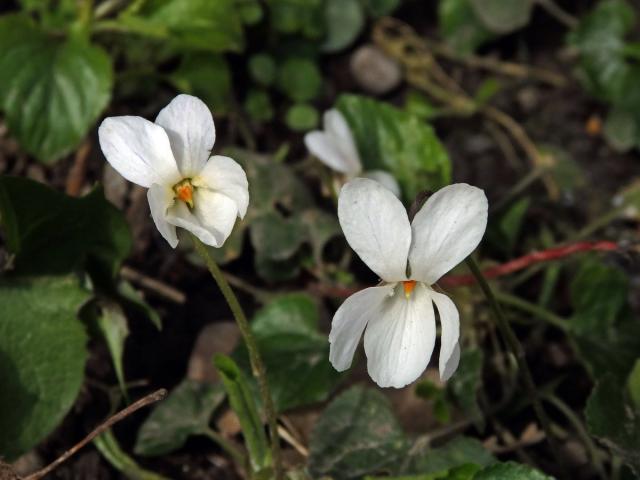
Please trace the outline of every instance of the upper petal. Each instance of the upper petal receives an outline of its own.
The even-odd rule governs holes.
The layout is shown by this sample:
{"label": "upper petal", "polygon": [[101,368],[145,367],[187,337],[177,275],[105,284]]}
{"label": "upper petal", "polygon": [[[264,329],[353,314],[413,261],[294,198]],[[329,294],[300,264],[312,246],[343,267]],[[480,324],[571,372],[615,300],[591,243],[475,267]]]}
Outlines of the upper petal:
{"label": "upper petal", "polygon": [[354,158],[344,154],[342,150],[336,142],[334,138],[330,137],[327,133],[319,131],[313,131],[306,134],[304,138],[305,145],[310,152],[327,166],[336,171],[349,175],[354,175],[360,172],[361,168],[358,157]]}
{"label": "upper petal", "polygon": [[212,156],[197,176],[193,178],[192,182],[195,186],[219,192],[227,196],[236,202],[238,214],[242,219],[246,213],[249,202],[249,196],[248,183],[245,171],[238,163],[229,157],[221,156]]}
{"label": "upper petal", "polygon": [[330,344],[330,361],[336,370],[343,371],[351,366],[354,353],[367,323],[372,316],[379,315],[383,301],[394,291],[392,286],[387,285],[378,287],[371,287],[360,291],[347,298],[334,315],[329,340]]}
{"label": "upper petal", "polygon": [[172,248],[176,247],[178,243],[175,226],[167,222],[166,218],[169,208],[173,205],[174,201],[173,191],[168,187],[157,184],[152,184],[147,192],[148,201],[150,206],[151,215],[158,230]]}
{"label": "upper petal", "polygon": [[338,217],[347,241],[360,258],[381,278],[388,282],[400,281],[406,279],[407,256],[411,242],[411,228],[406,211],[400,201],[386,188],[371,179],[357,178],[345,184],[340,193],[338,204]]}
{"label": "upper petal", "polygon": [[107,160],[123,177],[132,182],[147,188],[154,183],[158,183],[172,185],[180,180],[180,174],[173,156],[167,135],[163,128],[141,117],[133,116],[107,117],[101,124],[98,130],[100,146]]}
{"label": "upper petal", "polygon": [[409,262],[411,270],[411,278],[422,281],[430,285],[434,283],[443,275],[469,255],[478,245],[484,234],[487,223],[488,201],[482,189],[461,183],[446,186],[430,197],[412,221],[413,241],[409,255]]}
{"label": "upper petal", "polygon": [[191,177],[197,174],[204,166],[209,157],[215,141],[215,128],[211,112],[204,102],[198,98],[190,95],[182,94],[175,97],[166,107],[161,110],[154,122],[165,129],[168,135],[173,153],[183,177]]}
{"label": "upper petal", "polygon": [[203,189],[197,189],[194,195],[194,208],[190,211],[184,202],[176,202],[167,215],[167,222],[190,231],[204,243],[214,247],[221,247],[232,231],[238,212],[236,203],[224,194]]}
{"label": "upper petal", "polygon": [[323,114],[323,127],[328,136],[333,139],[345,157],[351,160],[353,166],[361,170],[361,164],[356,144],[351,130],[343,114],[338,109],[330,109]]}
{"label": "upper petal", "polygon": [[433,351],[436,333],[434,309],[427,287],[419,283],[408,299],[399,291],[385,301],[379,315],[370,319],[364,335],[364,346],[368,361],[368,371],[371,377],[379,386],[401,388],[416,380],[426,368]]}
{"label": "upper petal", "polygon": [[460,354],[458,345],[460,324],[459,321],[459,313],[454,303],[448,296],[435,291],[431,289],[430,293],[438,311],[441,325],[441,344],[439,362],[439,369],[441,380],[446,381],[454,373],[457,368]]}

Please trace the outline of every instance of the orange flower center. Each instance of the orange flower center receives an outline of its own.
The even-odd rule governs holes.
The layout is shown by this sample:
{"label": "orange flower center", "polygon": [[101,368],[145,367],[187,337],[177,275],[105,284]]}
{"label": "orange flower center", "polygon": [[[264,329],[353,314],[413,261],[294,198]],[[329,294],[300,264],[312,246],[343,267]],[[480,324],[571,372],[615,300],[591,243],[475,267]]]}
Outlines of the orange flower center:
{"label": "orange flower center", "polygon": [[403,285],[405,296],[408,300],[409,299],[415,287],[417,282],[414,280],[408,280],[406,281],[402,281]]}
{"label": "orange flower center", "polygon": [[193,208],[194,204],[193,199],[193,192],[194,188],[189,179],[186,179],[174,186],[174,191],[178,199],[186,203],[190,207],[188,208]]}

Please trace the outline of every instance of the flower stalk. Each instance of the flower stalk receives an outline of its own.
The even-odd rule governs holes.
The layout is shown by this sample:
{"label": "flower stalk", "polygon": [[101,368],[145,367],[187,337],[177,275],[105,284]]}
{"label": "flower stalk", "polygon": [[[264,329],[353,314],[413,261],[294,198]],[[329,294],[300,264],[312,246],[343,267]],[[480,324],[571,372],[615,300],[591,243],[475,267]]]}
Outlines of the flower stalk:
{"label": "flower stalk", "polygon": [[263,363],[254,337],[245,314],[236,296],[222,272],[211,256],[206,247],[195,235],[191,234],[192,240],[198,253],[204,261],[211,275],[217,284],[233,314],[247,348],[253,375],[257,379],[261,398],[269,428],[274,471],[274,478],[278,480],[282,478],[282,466],[281,462],[279,436],[277,428],[277,417],[267,380],[265,367]]}

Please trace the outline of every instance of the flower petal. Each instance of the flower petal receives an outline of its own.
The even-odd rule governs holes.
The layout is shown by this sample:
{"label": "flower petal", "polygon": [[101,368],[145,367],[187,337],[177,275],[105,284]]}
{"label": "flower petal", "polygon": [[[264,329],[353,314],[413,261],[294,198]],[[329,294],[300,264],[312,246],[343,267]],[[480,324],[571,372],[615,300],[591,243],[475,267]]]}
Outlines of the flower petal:
{"label": "flower petal", "polygon": [[381,278],[388,282],[394,282],[406,279],[407,256],[411,242],[411,229],[406,212],[402,204],[389,190],[372,180],[361,178],[356,178],[345,185],[341,191],[338,203],[338,217],[347,241],[360,258]]}
{"label": "flower petal", "polygon": [[248,183],[245,171],[238,163],[229,157],[221,156],[212,156],[197,176],[193,178],[192,183],[197,187],[204,188],[222,193],[236,202],[238,214],[242,219],[246,213],[249,202],[249,198]]}
{"label": "flower petal", "polygon": [[406,298],[401,288],[397,287],[394,296],[386,299],[379,315],[370,319],[364,335],[364,346],[368,361],[368,371],[371,377],[379,386],[401,388],[416,380],[427,367],[434,348],[436,332],[435,317],[430,291],[424,284],[418,283],[410,297]]}
{"label": "flower petal", "polygon": [[373,170],[364,172],[361,176],[364,178],[368,178],[375,181],[379,183],[388,189],[397,197],[401,200],[401,190],[399,185],[397,181],[394,176],[387,172],[383,170]]}
{"label": "flower petal", "polygon": [[194,208],[191,212],[184,202],[178,202],[168,211],[167,222],[190,231],[204,243],[214,247],[221,247],[231,233],[238,213],[236,203],[224,194],[203,189],[198,189],[194,194]]}
{"label": "flower petal", "polygon": [[153,220],[159,232],[165,238],[172,248],[176,247],[178,243],[175,226],[167,222],[166,217],[169,208],[173,205],[174,199],[173,193],[170,188],[156,184],[152,184],[147,192],[147,196]]}
{"label": "flower petal", "polygon": [[[448,296],[432,290],[431,295],[432,299],[435,304],[439,314],[441,326],[441,343],[439,361],[440,378],[444,381],[454,373],[459,361],[459,349],[458,345],[460,325],[459,320],[459,313],[454,303]],[[454,356],[456,348],[458,346],[457,359]]]}
{"label": "flower petal", "polygon": [[304,138],[305,145],[310,152],[322,162],[330,168],[341,173],[351,176],[355,175],[360,172],[361,168],[358,158],[354,159],[344,155],[342,151],[333,138],[328,135],[324,132],[318,131],[313,131],[306,134]]}
{"label": "flower petal", "polygon": [[419,280],[431,285],[452,268],[459,263],[474,250],[482,238],[486,229],[488,205],[487,198],[481,189],[463,183],[446,186],[432,195],[416,215],[412,222],[413,242],[409,255],[409,261],[412,279]]}
{"label": "flower petal", "polygon": [[209,157],[215,141],[215,128],[211,112],[204,102],[198,98],[190,95],[182,94],[175,97],[166,107],[161,110],[154,122],[165,129],[168,135],[173,153],[183,177],[193,177],[203,168]]}
{"label": "flower petal", "polygon": [[350,368],[354,354],[366,325],[372,316],[379,314],[384,299],[393,293],[393,286],[387,285],[383,286],[367,288],[358,292],[347,298],[336,312],[333,318],[331,331],[329,336],[330,348],[330,361],[337,371],[343,371]]}
{"label": "flower petal", "polygon": [[323,124],[324,130],[330,138],[332,138],[345,158],[349,159],[353,168],[357,168],[359,172],[362,168],[358,151],[352,132],[343,114],[338,109],[330,109],[323,114]]}
{"label": "flower petal", "polygon": [[180,180],[180,174],[173,156],[167,135],[163,128],[141,117],[131,116],[107,117],[101,124],[98,130],[100,146],[108,162],[127,180],[147,188],[156,183],[172,185]]}

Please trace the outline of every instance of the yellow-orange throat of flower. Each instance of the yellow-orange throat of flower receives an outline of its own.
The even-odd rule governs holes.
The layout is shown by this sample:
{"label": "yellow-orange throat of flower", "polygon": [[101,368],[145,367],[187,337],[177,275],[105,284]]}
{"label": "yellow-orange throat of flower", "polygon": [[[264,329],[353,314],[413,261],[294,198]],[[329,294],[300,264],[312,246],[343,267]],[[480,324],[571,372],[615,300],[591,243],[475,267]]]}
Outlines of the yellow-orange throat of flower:
{"label": "yellow-orange throat of flower", "polygon": [[406,298],[409,299],[415,287],[417,282],[414,280],[408,280],[402,282],[405,295]]}
{"label": "yellow-orange throat of flower", "polygon": [[174,186],[174,191],[178,199],[186,203],[190,207],[188,208],[193,208],[194,204],[193,199],[193,186],[189,180],[185,180]]}

